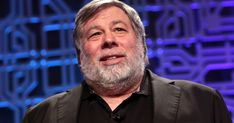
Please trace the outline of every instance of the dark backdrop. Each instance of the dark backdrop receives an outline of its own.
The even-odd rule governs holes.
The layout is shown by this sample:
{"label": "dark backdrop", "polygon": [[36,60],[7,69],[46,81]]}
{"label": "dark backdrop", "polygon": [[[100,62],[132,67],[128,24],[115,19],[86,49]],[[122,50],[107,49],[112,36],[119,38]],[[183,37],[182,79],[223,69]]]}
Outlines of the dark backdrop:
{"label": "dark backdrop", "polygon": [[[20,123],[24,114],[28,107],[37,104],[47,97],[54,94],[73,87],[81,82],[82,77],[78,67],[75,53],[72,41],[72,30],[74,26],[74,16],[81,6],[90,0],[1,0],[0,9],[0,123]],[[147,44],[149,48],[148,53],[150,60],[149,68],[162,76],[175,79],[185,79],[195,81],[207,85],[220,91],[224,97],[230,111],[234,112],[234,19],[234,0],[123,0],[127,3],[134,7],[139,13],[144,23],[147,34]]]}

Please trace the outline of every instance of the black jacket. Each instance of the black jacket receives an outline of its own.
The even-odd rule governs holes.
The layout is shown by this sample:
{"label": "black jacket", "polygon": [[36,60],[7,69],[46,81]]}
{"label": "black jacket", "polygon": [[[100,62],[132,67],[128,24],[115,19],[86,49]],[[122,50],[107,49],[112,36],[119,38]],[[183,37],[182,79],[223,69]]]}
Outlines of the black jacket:
{"label": "black jacket", "polygon": [[[171,80],[164,78],[158,76],[151,72],[152,71],[146,70],[150,76],[150,82],[152,82],[154,107],[154,117],[153,121],[156,123],[232,123],[231,119],[225,104],[222,97],[217,91],[206,86],[195,83],[189,81],[181,80]],[[82,89],[82,84],[72,90],[58,94],[54,96],[50,97],[41,103],[29,109],[24,118],[24,123],[77,123],[77,114],[79,110],[79,106]]]}

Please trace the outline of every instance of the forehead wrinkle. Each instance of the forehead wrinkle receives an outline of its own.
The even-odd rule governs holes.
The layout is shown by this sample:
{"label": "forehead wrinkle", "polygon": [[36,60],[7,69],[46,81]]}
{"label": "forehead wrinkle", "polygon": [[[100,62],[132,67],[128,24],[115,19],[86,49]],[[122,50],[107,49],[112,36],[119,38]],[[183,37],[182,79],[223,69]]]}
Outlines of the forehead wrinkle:
{"label": "forehead wrinkle", "polygon": [[[112,27],[113,25],[122,24],[126,26],[128,25],[124,22],[120,20],[115,20],[111,22]],[[92,26],[88,28],[86,32],[88,32],[94,29],[101,29],[101,26],[99,25],[92,25]]]}
{"label": "forehead wrinkle", "polygon": [[114,20],[113,22],[112,20],[112,25],[123,24],[126,26],[128,25],[124,22],[120,20]]}

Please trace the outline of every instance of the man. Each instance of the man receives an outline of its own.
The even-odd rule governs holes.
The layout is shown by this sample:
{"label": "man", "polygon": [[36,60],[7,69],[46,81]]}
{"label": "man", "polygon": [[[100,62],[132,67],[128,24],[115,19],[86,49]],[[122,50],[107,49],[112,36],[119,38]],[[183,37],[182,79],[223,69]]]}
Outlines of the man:
{"label": "man", "polygon": [[79,11],[76,18],[74,34],[75,44],[77,50],[80,67],[84,75],[85,81],[78,87],[66,92],[50,97],[43,102],[29,109],[24,119],[24,123],[114,123],[118,122],[123,123],[232,123],[224,102],[222,98],[218,92],[208,87],[191,82],[180,80],[171,80],[157,76],[145,67],[148,63],[148,58],[146,54],[145,34],[144,27],[136,11],[129,6],[117,0],[94,0],[89,3]]}

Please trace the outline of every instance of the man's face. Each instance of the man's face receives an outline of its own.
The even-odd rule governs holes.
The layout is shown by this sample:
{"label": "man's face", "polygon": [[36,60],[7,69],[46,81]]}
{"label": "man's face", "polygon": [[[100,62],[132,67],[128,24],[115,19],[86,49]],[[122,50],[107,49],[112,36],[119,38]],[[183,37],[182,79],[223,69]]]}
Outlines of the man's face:
{"label": "man's face", "polygon": [[123,10],[117,7],[109,7],[102,10],[96,14],[84,24],[84,35],[81,44],[80,62],[81,68],[86,78],[92,81],[99,82],[101,81],[101,86],[104,86],[108,88],[112,88],[118,84],[119,84],[121,80],[125,80],[137,73],[135,69],[138,68],[137,70],[139,71],[139,67],[144,66],[144,61],[143,46],[139,42],[133,29],[130,20]]}
{"label": "man's face", "polygon": [[83,47],[86,55],[88,55],[92,61],[93,64],[97,64],[103,66],[110,66],[119,64],[126,61],[127,59],[126,53],[131,56],[133,54],[132,49],[135,48],[136,43],[137,39],[136,38],[135,33],[131,25],[130,21],[128,17],[120,8],[115,7],[111,7],[101,11],[98,13],[87,22],[84,27],[84,43]]}

